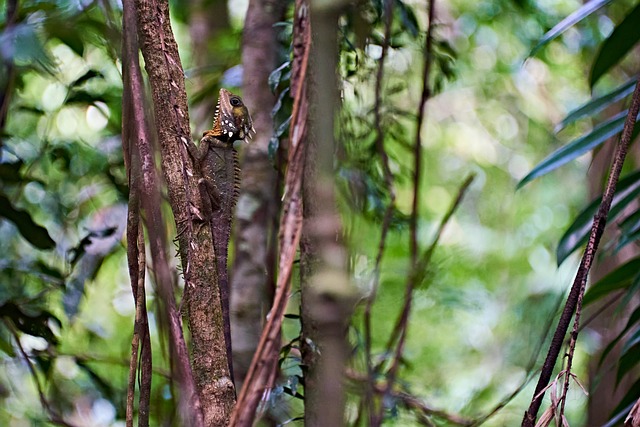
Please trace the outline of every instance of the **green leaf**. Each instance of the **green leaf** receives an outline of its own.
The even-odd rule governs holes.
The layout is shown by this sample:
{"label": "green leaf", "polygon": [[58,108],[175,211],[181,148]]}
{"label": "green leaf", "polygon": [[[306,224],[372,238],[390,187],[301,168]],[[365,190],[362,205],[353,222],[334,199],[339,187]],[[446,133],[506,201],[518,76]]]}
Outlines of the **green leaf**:
{"label": "green leaf", "polygon": [[13,347],[10,341],[3,336],[3,334],[0,334],[0,351],[4,353],[10,357],[15,357],[15,352]]}
{"label": "green leaf", "polygon": [[398,10],[400,19],[402,26],[403,31],[408,31],[412,37],[417,37],[419,33],[419,24],[412,7],[408,7],[403,1],[398,1],[394,3]]}
{"label": "green leaf", "polygon": [[625,353],[634,346],[640,344],[640,330],[636,330],[633,334],[631,334],[629,338],[626,340],[624,345],[621,352]]}
{"label": "green leaf", "polygon": [[608,93],[593,99],[571,112],[556,126],[555,131],[556,133],[563,129],[570,124],[580,119],[594,115],[612,104],[630,95],[633,91],[639,76],[635,76],[627,82]]}
{"label": "green leaf", "polygon": [[625,345],[625,349],[623,351],[618,364],[618,368],[616,376],[616,383],[619,383],[623,376],[635,367],[637,366],[640,361],[640,330],[639,332],[630,338],[629,343],[633,342],[633,344]]}
{"label": "green leaf", "polygon": [[14,223],[22,236],[34,246],[39,249],[46,250],[51,249],[55,247],[55,242],[50,236],[47,229],[35,223],[27,211],[16,208],[4,194],[0,194],[0,216]]}
{"label": "green leaf", "polygon": [[626,288],[636,276],[640,270],[640,257],[633,259],[622,265],[591,286],[586,292],[583,299],[583,306],[585,306],[596,301],[602,297],[612,292]]}
{"label": "green leaf", "polygon": [[[599,362],[599,366],[601,366],[606,357],[624,335],[633,327],[640,321],[640,307],[637,307],[630,317],[625,328],[618,334],[616,338],[609,343],[603,352],[600,358]],[[635,328],[634,334],[640,331],[640,328]]]}
{"label": "green leaf", "polygon": [[61,322],[52,314],[45,310],[34,312],[14,302],[6,302],[0,306],[0,317],[6,317],[10,318],[19,330],[30,335],[44,338],[48,343],[56,345],[57,341],[56,337],[50,328],[49,322],[53,322],[60,326]]}
{"label": "green leaf", "polygon": [[591,87],[612,67],[618,63],[640,40],[640,10],[640,4],[638,4],[614,30],[611,34],[602,44],[591,69],[590,82]]}
{"label": "green leaf", "polygon": [[84,51],[84,44],[77,26],[73,20],[70,22],[64,22],[65,17],[59,15],[49,16],[49,19],[45,20],[45,29],[48,34],[49,38],[56,38],[66,45],[80,57],[83,57]]}
{"label": "green leaf", "polygon": [[640,238],[640,210],[636,210],[635,212],[630,215],[621,223],[620,222],[619,228],[621,233],[618,239],[618,241],[614,250],[614,254],[618,252],[624,247],[628,244],[633,242]]}
{"label": "green leaf", "polygon": [[640,393],[640,379],[638,379],[629,389],[626,394],[621,400],[616,407],[611,413],[609,421],[601,427],[610,427],[619,426],[620,424],[625,418],[634,404],[637,400]]}
{"label": "green leaf", "polygon": [[283,135],[283,134],[289,127],[290,122],[293,116],[289,116],[284,122],[279,125],[275,132],[275,136],[279,138]]}
{"label": "green leaf", "polygon": [[276,116],[281,109],[283,104],[284,97],[288,94],[290,88],[288,87],[287,87],[280,93],[272,109],[271,113],[270,113],[272,118],[276,117]]}
{"label": "green leaf", "polygon": [[517,184],[517,190],[534,179],[544,175],[575,159],[591,150],[622,131],[628,110],[619,113],[608,120],[595,126],[591,132],[576,139],[552,153],[535,167]]}
{"label": "green leaf", "polygon": [[19,65],[25,65],[34,67],[39,66],[45,71],[52,74],[55,68],[54,63],[38,36],[38,31],[35,24],[29,23],[22,23],[0,32],[0,46],[4,46],[2,54],[5,60],[10,60]]}
{"label": "green leaf", "polygon": [[274,92],[282,79],[283,71],[289,67],[290,67],[290,62],[286,61],[273,71],[270,74],[268,78],[268,83],[273,93]]}
{"label": "green leaf", "polygon": [[91,79],[94,78],[104,78],[104,75],[98,71],[90,69],[84,74],[75,80],[72,84],[72,86],[79,86]]}
{"label": "green leaf", "polygon": [[542,47],[557,37],[569,28],[579,22],[599,9],[612,1],[613,0],[593,0],[586,3],[559,23],[546,33],[538,43],[532,50],[529,55],[531,57],[535,55]]}
{"label": "green leaf", "polygon": [[[601,201],[600,196],[589,204],[576,218],[561,238],[556,252],[558,266],[574,251],[578,248],[586,244],[592,224],[593,217],[596,213]],[[608,217],[609,223],[612,223],[628,204],[634,200],[640,193],[640,170],[637,170],[619,181],[617,186],[616,191]]]}
{"label": "green leaf", "polygon": [[20,182],[24,180],[21,176],[20,171],[24,163],[20,160],[17,161],[12,163],[0,163],[0,179],[4,182]]}
{"label": "green leaf", "polygon": [[111,400],[114,400],[115,394],[114,390],[110,382],[101,377],[94,369],[87,365],[88,364],[84,361],[77,358],[75,360],[77,366],[87,374],[92,381],[103,394]]}
{"label": "green leaf", "polygon": [[70,93],[66,100],[66,104],[93,104],[97,102],[102,102],[106,103],[107,99],[102,95],[95,95],[81,89],[72,89]]}
{"label": "green leaf", "polygon": [[269,142],[268,147],[268,157],[271,162],[275,162],[276,156],[277,151],[279,147],[279,140],[276,136],[272,136]]}

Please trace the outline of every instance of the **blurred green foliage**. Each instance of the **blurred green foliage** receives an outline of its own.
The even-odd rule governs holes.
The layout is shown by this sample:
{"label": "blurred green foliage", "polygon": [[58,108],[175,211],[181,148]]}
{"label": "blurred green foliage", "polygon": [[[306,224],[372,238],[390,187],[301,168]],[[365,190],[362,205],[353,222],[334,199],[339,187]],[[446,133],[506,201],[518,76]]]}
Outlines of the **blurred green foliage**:
{"label": "blurred green foliage", "polygon": [[[637,60],[619,51],[615,58],[603,59],[597,48],[624,28],[631,1],[616,1],[558,35],[531,57],[527,56],[551,28],[582,5],[577,0],[482,0],[474,2],[456,0],[438,5],[434,49],[433,96],[429,102],[423,136],[424,166],[420,198],[419,245],[425,249],[463,179],[471,172],[477,175],[468,195],[445,232],[425,284],[416,291],[400,386],[438,408],[472,418],[482,417],[535,373],[561,300],[576,268],[575,246],[559,239],[577,217],[587,223],[591,214],[577,215],[585,203],[587,152],[566,145],[592,134],[629,95],[629,89],[607,96],[637,72]],[[12,1],[0,1],[0,84],[7,113],[1,133],[0,194],[0,357],[5,369],[0,374],[0,425],[42,424],[47,419],[16,339],[29,356],[53,410],[77,425],[122,425],[133,311],[121,228],[109,233],[127,192],[121,145],[120,9],[116,2],[19,1],[13,22],[6,13]],[[352,7],[341,21],[340,69],[344,107],[340,114],[338,179],[353,276],[365,296],[370,290],[382,216],[390,200],[375,147],[374,84],[383,35],[381,0]],[[398,197],[382,266],[380,289],[373,309],[374,353],[378,361],[390,357],[382,351],[402,303],[409,262],[407,219],[411,209],[411,150],[420,91],[426,10],[424,2],[396,2],[382,96],[381,121]],[[191,3],[175,1],[172,10],[193,109],[208,102],[228,70],[239,63],[242,9],[233,5],[227,25],[207,45],[210,56],[194,55]],[[149,292],[154,363],[152,426],[175,418],[176,410],[154,294]],[[272,396],[283,420],[299,417],[299,371],[294,354],[297,317],[292,313],[284,332],[292,341],[283,354],[284,381]],[[539,162],[562,147],[571,155],[564,166],[516,191]],[[489,426],[516,425],[532,394],[528,388],[485,424]],[[571,426],[584,424],[585,397],[577,390],[571,396],[568,415]],[[606,277],[595,289],[638,289],[637,269],[619,281]],[[415,416],[389,400],[388,425],[415,425]],[[593,341],[580,340],[576,375],[586,381],[586,359],[597,349]],[[287,104],[287,48],[283,48],[283,68],[270,81]],[[353,321],[354,366],[362,369],[361,312]],[[279,139],[286,136],[287,105],[276,109],[276,135],[271,149],[275,156]],[[81,283],[76,316],[63,308],[63,296],[73,283]],[[573,120],[562,119],[589,101],[590,91],[604,102]],[[638,235],[637,216],[628,215],[621,226],[625,238],[634,242]],[[285,22],[279,26],[286,46],[291,26]],[[629,339],[626,354],[637,354],[637,343]],[[357,413],[357,396],[350,401],[349,416]],[[638,319],[627,328],[637,338]],[[577,222],[569,230],[584,230],[584,224]],[[623,59],[622,65],[610,68],[612,61]],[[606,65],[590,71],[599,60]],[[633,356],[623,369],[636,364]],[[561,122],[561,133],[551,132]]]}

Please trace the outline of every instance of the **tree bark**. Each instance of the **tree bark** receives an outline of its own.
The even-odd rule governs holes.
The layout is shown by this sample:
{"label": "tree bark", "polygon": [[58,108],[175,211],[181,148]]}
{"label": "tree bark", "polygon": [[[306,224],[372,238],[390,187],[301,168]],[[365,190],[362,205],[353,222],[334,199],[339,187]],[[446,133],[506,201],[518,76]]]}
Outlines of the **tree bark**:
{"label": "tree bark", "polygon": [[304,202],[303,236],[301,240],[301,300],[303,364],[305,368],[305,426],[344,426],[345,394],[343,380],[348,355],[346,337],[347,326],[352,307],[354,294],[346,270],[347,254],[341,239],[342,235],[341,224],[335,201],[334,162],[334,116],[338,103],[337,75],[338,41],[338,17],[344,2],[335,1],[327,3],[311,2],[312,41],[311,78],[312,82],[310,120],[311,129],[308,140],[303,188]]}
{"label": "tree bark", "polygon": [[[167,183],[169,199],[178,232],[178,241],[185,284],[185,304],[189,314],[193,359],[193,375],[202,406],[205,426],[227,425],[235,399],[235,391],[229,375],[229,365],[227,359],[220,297],[217,280],[211,228],[207,221],[202,218],[202,203],[197,185],[200,173],[187,153],[186,144],[191,143],[186,94],[184,86],[184,74],[169,19],[168,2],[159,0],[136,0],[139,37],[151,88],[154,107],[156,129],[161,148],[162,169]],[[191,375],[188,369],[183,375]]]}
{"label": "tree bark", "polygon": [[275,256],[273,252],[279,207],[276,171],[268,156],[268,145],[273,132],[273,121],[270,114],[276,100],[268,85],[268,77],[276,66],[277,44],[275,23],[280,20],[284,11],[285,2],[274,0],[251,0],[248,7],[243,34],[243,99],[252,115],[256,136],[251,144],[246,147],[242,163],[242,186],[237,206],[235,252],[231,281],[231,313],[234,373],[237,386],[241,387],[258,344],[263,321],[270,306],[270,301],[274,286],[274,270]]}

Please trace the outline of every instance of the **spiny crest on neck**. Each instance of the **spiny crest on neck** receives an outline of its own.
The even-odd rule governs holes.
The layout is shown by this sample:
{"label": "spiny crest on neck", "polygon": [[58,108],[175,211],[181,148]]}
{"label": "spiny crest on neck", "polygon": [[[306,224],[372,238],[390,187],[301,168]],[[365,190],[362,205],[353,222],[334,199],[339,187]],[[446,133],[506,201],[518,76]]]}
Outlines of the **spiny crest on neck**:
{"label": "spiny crest on neck", "polygon": [[206,133],[226,142],[231,143],[237,140],[243,140],[246,142],[253,137],[255,131],[251,117],[247,108],[240,97],[223,88],[219,92],[219,96],[215,112],[212,131]]}

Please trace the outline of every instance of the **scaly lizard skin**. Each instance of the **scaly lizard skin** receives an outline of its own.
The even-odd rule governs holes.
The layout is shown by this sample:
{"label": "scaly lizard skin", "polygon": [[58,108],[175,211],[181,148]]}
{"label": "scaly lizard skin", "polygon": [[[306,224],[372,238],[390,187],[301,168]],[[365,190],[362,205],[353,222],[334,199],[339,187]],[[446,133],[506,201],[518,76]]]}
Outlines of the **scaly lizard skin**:
{"label": "scaly lizard skin", "polygon": [[224,89],[220,89],[218,102],[212,128],[204,133],[198,150],[193,143],[188,146],[191,154],[200,169],[202,177],[199,183],[203,200],[204,214],[211,223],[213,242],[217,263],[218,280],[224,321],[224,332],[231,376],[233,380],[229,307],[229,291],[227,259],[234,209],[238,198],[240,179],[240,172],[237,152],[232,144],[239,139],[247,142],[255,132],[250,115],[241,98]]}

